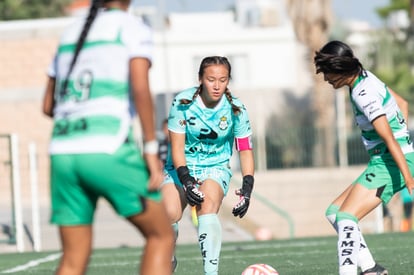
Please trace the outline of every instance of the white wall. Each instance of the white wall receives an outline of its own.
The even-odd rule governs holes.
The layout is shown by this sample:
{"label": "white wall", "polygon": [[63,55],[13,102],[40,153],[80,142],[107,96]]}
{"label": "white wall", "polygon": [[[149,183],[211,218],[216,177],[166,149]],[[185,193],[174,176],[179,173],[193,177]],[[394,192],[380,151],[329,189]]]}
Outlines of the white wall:
{"label": "white wall", "polygon": [[[173,92],[198,84],[197,76],[199,63],[203,57],[210,55],[224,55],[230,58],[233,69],[233,75],[232,88],[239,89],[259,90],[264,89],[290,89],[302,94],[304,90],[310,85],[310,78],[304,70],[308,66],[303,55],[303,46],[296,41],[292,27],[288,24],[275,27],[263,28],[242,28],[234,24],[230,24],[219,27],[206,24],[203,29],[204,19],[197,28],[196,13],[193,18],[185,15],[179,22],[179,26],[186,26],[185,19],[193,26],[179,29],[174,25],[162,32],[156,33],[154,37],[156,46],[154,61],[154,65],[151,71],[151,83],[154,93]],[[209,21],[215,21],[215,15],[220,22],[225,22],[220,14],[211,13]]]}

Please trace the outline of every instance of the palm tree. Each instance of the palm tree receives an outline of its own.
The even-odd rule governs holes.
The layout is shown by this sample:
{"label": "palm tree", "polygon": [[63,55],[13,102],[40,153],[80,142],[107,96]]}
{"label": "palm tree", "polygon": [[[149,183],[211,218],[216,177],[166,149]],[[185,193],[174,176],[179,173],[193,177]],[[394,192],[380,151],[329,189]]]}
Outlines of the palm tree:
{"label": "palm tree", "polygon": [[315,51],[319,50],[328,40],[329,29],[332,21],[331,0],[286,0],[289,15],[293,23],[295,33],[298,40],[308,47],[310,69],[314,77],[314,82],[312,98],[312,109],[315,115],[315,122],[314,126],[316,130],[315,144],[313,155],[313,165],[318,166],[331,166],[335,165],[335,135],[334,130],[335,114],[334,93],[326,91],[331,89],[326,85],[322,78],[314,73],[313,57]]}

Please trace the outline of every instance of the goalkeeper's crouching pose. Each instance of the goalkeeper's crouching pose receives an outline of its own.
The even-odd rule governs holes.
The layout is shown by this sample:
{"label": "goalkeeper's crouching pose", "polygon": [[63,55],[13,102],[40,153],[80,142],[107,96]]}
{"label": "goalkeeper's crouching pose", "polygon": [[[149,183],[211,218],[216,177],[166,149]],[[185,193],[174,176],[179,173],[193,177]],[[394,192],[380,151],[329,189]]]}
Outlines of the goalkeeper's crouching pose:
{"label": "goalkeeper's crouching pose", "polygon": [[[221,245],[221,225],[217,215],[223,200],[229,189],[230,180],[232,175],[229,164],[234,144],[239,154],[241,170],[243,177],[242,188],[235,192],[241,198],[232,210],[234,216],[242,218],[247,213],[254,182],[254,160],[251,142],[251,129],[246,109],[240,101],[231,94],[227,86],[231,77],[231,67],[226,57],[213,56],[202,59],[198,75],[199,79],[199,86],[184,90],[175,97],[172,104],[168,120],[168,127],[171,142],[165,168],[165,179],[161,189],[163,194],[163,199],[177,238],[178,234],[178,222],[182,217],[183,211],[188,204],[195,206],[198,219],[198,239],[203,260],[204,273],[211,275],[218,274]],[[174,256],[172,260],[174,270],[178,261]]]}

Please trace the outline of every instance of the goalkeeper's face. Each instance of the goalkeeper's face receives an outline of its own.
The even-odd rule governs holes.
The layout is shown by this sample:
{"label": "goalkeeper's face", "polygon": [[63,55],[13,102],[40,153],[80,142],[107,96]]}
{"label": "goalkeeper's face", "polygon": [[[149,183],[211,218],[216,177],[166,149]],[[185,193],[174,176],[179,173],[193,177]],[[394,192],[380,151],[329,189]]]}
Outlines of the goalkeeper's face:
{"label": "goalkeeper's face", "polygon": [[229,73],[228,69],[225,65],[221,64],[215,64],[209,66],[204,69],[204,73],[200,79],[200,83],[202,87],[201,96],[205,105],[210,108],[215,106],[219,101],[225,92],[229,83]]}

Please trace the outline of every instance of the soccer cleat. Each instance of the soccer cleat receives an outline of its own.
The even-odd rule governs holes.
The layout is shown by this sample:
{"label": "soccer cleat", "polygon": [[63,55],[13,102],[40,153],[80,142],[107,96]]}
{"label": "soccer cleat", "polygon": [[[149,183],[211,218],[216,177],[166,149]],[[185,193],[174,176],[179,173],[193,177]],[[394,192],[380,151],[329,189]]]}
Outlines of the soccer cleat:
{"label": "soccer cleat", "polygon": [[172,272],[174,273],[176,270],[178,263],[176,256],[174,255],[172,259]]}
{"label": "soccer cleat", "polygon": [[360,273],[360,275],[388,275],[388,271],[383,267],[377,264],[376,263],[374,267]]}

